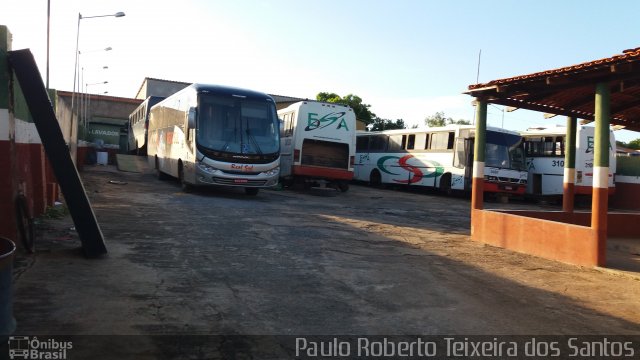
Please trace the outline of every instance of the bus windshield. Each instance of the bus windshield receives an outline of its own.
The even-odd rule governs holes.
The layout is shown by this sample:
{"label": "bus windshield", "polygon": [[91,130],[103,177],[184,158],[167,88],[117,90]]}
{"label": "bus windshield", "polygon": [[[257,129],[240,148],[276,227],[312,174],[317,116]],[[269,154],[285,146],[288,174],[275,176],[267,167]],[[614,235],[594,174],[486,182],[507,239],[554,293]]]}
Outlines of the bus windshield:
{"label": "bus windshield", "polygon": [[522,170],[526,170],[526,166],[524,154],[522,137],[517,135],[491,131],[487,131],[486,136],[486,148],[485,165],[491,167]]}
{"label": "bus windshield", "polygon": [[198,112],[197,133],[197,141],[198,145],[214,151],[237,154],[253,154],[260,155],[277,153],[279,149],[278,121],[273,103],[252,99],[206,95],[201,94]]}

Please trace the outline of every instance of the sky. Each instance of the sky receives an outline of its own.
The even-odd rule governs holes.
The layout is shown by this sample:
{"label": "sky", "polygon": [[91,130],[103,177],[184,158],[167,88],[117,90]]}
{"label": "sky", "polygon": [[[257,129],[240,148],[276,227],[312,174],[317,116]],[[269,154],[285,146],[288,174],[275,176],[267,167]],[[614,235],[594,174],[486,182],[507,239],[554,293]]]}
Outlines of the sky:
{"label": "sky", "polygon": [[[472,84],[557,68],[620,54],[623,50],[640,46],[640,29],[637,25],[640,1],[632,0],[597,1],[593,0],[400,0],[396,1],[364,0],[315,1],[293,0],[157,0],[153,1],[131,0],[50,0],[49,86],[59,90],[73,91],[76,39],[79,27],[79,81],[89,92],[131,98],[135,96],[145,77],[236,86],[273,94],[313,99],[320,92],[332,92],[342,96],[353,94],[359,96],[379,118],[403,119],[407,125],[423,124],[426,117],[442,111],[448,118],[474,120],[473,98],[462,93]],[[31,48],[44,80],[46,76],[47,52],[47,0],[3,0],[0,25],[6,25],[13,36],[13,50]],[[543,114],[524,110],[505,112],[502,106],[489,105],[487,125],[516,130],[538,125],[564,125],[567,119],[563,115],[544,120]],[[626,142],[640,137],[640,132],[616,131],[616,138]],[[118,13],[125,12],[125,17],[91,17]]]}

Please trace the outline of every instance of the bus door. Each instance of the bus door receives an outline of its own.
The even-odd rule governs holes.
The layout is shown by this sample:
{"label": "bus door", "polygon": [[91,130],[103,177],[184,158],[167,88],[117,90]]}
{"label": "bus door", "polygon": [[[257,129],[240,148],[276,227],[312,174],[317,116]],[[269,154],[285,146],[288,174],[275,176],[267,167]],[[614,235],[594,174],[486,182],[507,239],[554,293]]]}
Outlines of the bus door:
{"label": "bus door", "polygon": [[292,175],[293,155],[294,146],[295,112],[283,114],[281,119],[280,138],[281,143],[280,150],[280,177],[286,177]]}
{"label": "bus door", "polygon": [[471,191],[472,189],[473,164],[474,162],[474,138],[464,138],[464,152],[465,156],[464,165],[465,173],[464,178],[465,182],[464,185],[464,189]]}

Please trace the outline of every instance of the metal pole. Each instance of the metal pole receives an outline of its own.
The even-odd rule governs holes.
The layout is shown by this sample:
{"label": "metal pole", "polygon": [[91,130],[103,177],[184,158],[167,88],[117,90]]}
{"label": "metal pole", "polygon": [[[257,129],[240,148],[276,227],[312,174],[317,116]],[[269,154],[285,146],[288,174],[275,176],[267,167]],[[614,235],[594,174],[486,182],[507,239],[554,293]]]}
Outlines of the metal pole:
{"label": "metal pole", "polygon": [[50,0],[47,0],[47,40],[46,61],[46,88],[49,89],[49,70],[50,48]]}
{"label": "metal pole", "polygon": [[78,145],[74,146],[73,136],[75,103],[76,89],[76,85],[78,74],[78,61],[79,53],[78,55],[79,39],[79,35],[80,23],[82,16],[79,12],[78,16],[77,31],[75,54],[73,89],[71,103],[70,131],[69,132],[69,149],[72,155],[72,159],[75,164],[75,153]]}

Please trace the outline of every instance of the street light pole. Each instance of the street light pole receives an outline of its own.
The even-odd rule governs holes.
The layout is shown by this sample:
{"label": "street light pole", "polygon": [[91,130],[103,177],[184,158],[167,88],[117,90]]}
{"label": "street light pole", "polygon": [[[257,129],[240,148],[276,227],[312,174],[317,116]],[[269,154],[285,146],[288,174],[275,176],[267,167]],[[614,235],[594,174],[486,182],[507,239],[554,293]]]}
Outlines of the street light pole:
{"label": "street light pole", "polygon": [[[82,19],[105,17],[121,17],[125,16],[125,12],[118,12],[114,14],[91,16],[87,16],[83,17],[80,12],[78,15],[77,30],[76,41],[75,58],[74,73],[74,80],[72,96],[71,103],[71,108],[69,140],[69,146],[72,158],[75,162],[75,157],[77,149],[77,138],[75,142],[73,139],[74,132],[74,116],[75,108],[76,86],[77,79],[78,75],[79,39],[80,23]],[[78,84],[78,88],[80,87]],[[77,128],[76,124],[75,128]]]}

